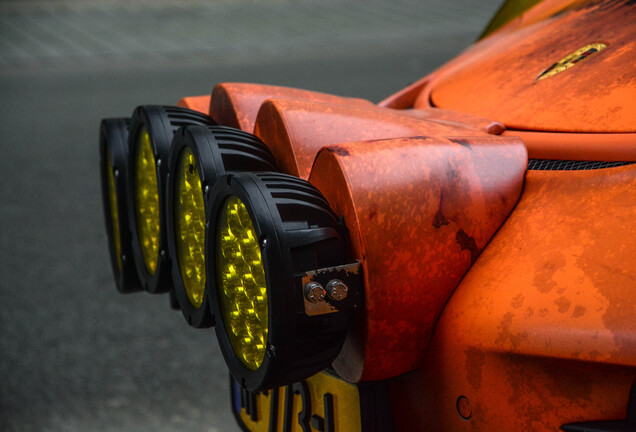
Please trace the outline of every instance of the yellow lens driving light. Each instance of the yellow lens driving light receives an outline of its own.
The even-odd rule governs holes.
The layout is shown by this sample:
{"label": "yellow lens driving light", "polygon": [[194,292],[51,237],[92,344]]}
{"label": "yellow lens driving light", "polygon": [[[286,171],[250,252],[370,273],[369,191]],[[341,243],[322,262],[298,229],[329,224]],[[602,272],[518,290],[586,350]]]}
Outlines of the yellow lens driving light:
{"label": "yellow lens driving light", "polygon": [[189,125],[213,125],[212,119],[202,113],[178,107],[146,105],[136,108],[132,116],[129,141],[130,151],[129,167],[131,167],[130,217],[132,228],[132,244],[138,275],[147,291],[155,293],[172,291],[171,257],[168,253],[166,226],[166,202],[168,167],[170,148],[175,132],[181,127]]}
{"label": "yellow lens driving light", "polygon": [[160,225],[159,218],[159,194],[155,167],[156,163],[146,127],[142,127],[139,133],[136,147],[135,162],[134,192],[135,206],[137,210],[136,221],[143,259],[148,274],[154,275],[157,265],[158,258]]}
{"label": "yellow lens driving light", "polygon": [[125,118],[103,119],[100,129],[100,144],[102,196],[106,226],[108,237],[112,269],[118,291],[123,293],[139,291],[141,287],[136,272],[131,246],[130,230],[128,220],[126,180],[127,176],[128,144],[128,131],[130,119]]}
{"label": "yellow lens driving light", "polygon": [[[344,239],[344,228],[319,191],[306,181],[287,175],[269,172],[232,174],[220,178],[212,191],[212,200],[208,217],[210,227],[206,235],[206,267],[216,272],[215,278],[208,278],[208,292],[215,295],[216,332],[222,352],[232,374],[243,387],[252,392],[289,384],[306,378],[328,367],[339,352],[345,337],[351,312],[359,303],[362,282],[359,263],[350,264]],[[339,287],[342,296],[319,296],[310,288],[314,286]]]}
{"label": "yellow lens driving light", "polygon": [[196,161],[190,148],[186,147],[182,152],[176,173],[177,189],[175,203],[175,219],[177,236],[176,240],[178,264],[189,300],[194,307],[198,308],[202,305],[206,279],[204,253],[205,211],[203,200],[203,193]]}
{"label": "yellow lens driving light", "polygon": [[261,365],[264,357],[268,330],[268,320],[267,293],[264,269],[259,245],[254,228],[246,207],[236,196],[229,198],[220,216],[217,235],[218,254],[217,263],[219,274],[219,302],[223,320],[228,326],[230,342],[234,351],[247,368],[255,370]]}
{"label": "yellow lens driving light", "polygon": [[236,129],[220,126],[188,126],[177,131],[174,137],[170,154],[169,170],[170,174],[167,187],[167,222],[168,244],[170,255],[177,261],[172,267],[172,278],[177,300],[187,322],[192,326],[197,328],[208,327],[214,324],[213,314],[206,288],[209,277],[206,267],[205,250],[206,217],[210,190],[220,176],[226,173],[245,170],[254,171],[271,171],[276,169],[273,158],[265,145],[255,136]]}

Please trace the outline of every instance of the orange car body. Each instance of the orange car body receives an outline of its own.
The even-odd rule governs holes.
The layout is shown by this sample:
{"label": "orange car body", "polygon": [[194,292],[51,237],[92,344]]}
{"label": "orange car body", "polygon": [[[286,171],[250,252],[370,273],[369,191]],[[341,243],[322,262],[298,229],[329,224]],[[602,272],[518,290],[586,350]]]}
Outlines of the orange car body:
{"label": "orange car body", "polygon": [[[395,430],[485,431],[555,430],[567,423],[595,420],[625,419],[631,385],[636,381],[636,163],[636,6],[633,1],[544,0],[507,23],[438,70],[376,105],[364,100],[271,86],[231,83],[217,84],[211,96],[185,97],[178,105],[207,113],[219,123],[255,133],[270,148],[282,172],[308,180],[320,190],[336,213],[344,216],[353,249],[364,269],[364,312],[357,315],[343,349],[332,368],[350,382],[385,381]],[[559,163],[572,169],[543,169],[541,164],[553,168]]]}

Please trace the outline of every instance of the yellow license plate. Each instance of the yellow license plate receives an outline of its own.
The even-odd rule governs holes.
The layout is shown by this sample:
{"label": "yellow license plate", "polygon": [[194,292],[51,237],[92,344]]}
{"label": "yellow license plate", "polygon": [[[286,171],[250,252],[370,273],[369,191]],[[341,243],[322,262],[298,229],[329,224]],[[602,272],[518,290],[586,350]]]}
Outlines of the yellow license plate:
{"label": "yellow license plate", "polygon": [[308,432],[334,432],[338,431],[355,432],[361,431],[361,414],[360,393],[357,385],[348,383],[326,372],[322,372],[303,381],[269,391],[252,393],[241,389],[235,380],[231,378],[232,408],[236,418],[243,430],[254,432],[293,432],[297,431]]}

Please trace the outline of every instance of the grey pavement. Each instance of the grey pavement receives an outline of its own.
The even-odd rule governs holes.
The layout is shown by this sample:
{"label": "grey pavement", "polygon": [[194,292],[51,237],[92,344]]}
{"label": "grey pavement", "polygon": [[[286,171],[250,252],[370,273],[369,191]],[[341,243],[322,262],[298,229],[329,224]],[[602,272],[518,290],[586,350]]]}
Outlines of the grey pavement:
{"label": "grey pavement", "polygon": [[139,1],[6,1],[0,2],[0,147],[3,157],[0,185],[0,431],[237,431],[229,406],[228,374],[212,330],[191,330],[178,312],[170,311],[167,298],[143,293],[123,296],[116,292],[110,269],[100,195],[98,160],[98,130],[100,118],[129,115],[135,106],[148,103],[173,104],[182,96],[209,93],[215,83],[232,80],[284,85],[379,100],[431,71],[473,41],[496,9],[500,1],[331,0]]}

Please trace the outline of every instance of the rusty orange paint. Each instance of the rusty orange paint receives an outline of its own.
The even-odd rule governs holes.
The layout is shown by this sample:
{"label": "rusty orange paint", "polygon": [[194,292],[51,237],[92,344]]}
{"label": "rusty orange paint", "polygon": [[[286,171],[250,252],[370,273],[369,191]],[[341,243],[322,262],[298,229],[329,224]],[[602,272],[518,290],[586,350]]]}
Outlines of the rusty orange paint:
{"label": "rusty orange paint", "polygon": [[593,134],[573,133],[557,133],[507,130],[502,135],[507,136],[516,136],[523,140],[528,150],[529,158],[542,159],[584,160],[619,161],[636,161],[636,133]]}
{"label": "rusty orange paint", "polygon": [[[425,426],[434,430],[457,431],[530,430],[558,430],[562,424],[577,421],[625,418],[630,387],[636,379],[636,245],[636,164],[617,168],[583,171],[528,171],[522,196],[514,211],[461,282],[441,316],[425,360],[416,372],[391,382],[393,416],[398,430],[420,430]],[[462,395],[468,398],[473,408],[470,421],[463,421],[457,413],[456,400]]]}
{"label": "rusty orange paint", "polygon": [[254,133],[270,148],[280,169],[284,172],[307,180],[317,153],[323,146],[345,142],[411,136],[446,136],[453,135],[476,136],[488,136],[485,132],[471,129],[464,125],[460,126],[433,118],[424,119],[406,115],[394,110],[372,106],[355,106],[294,99],[272,99],[263,103],[257,118]]}
{"label": "rusty orange paint", "polygon": [[353,328],[334,367],[340,375],[351,381],[387,379],[415,369],[422,360],[439,314],[459,281],[512,209],[520,194],[527,161],[525,147],[519,139],[488,136],[482,136],[437,138],[423,137],[349,143],[327,146],[317,156],[309,181],[319,189],[337,214],[341,214],[350,234],[354,255],[362,262],[365,281],[365,314]]}
{"label": "rusty orange paint", "polygon": [[371,102],[363,99],[342,97],[313,91],[277,86],[242,83],[218,83],[213,90],[209,111],[211,116],[220,124],[241,129],[250,133],[254,130],[254,125],[259,108],[265,100],[273,98],[288,98],[337,103],[358,106],[373,106]]}
{"label": "rusty orange paint", "polygon": [[[503,123],[509,129],[535,131],[605,133],[636,133],[636,75],[634,71],[634,54],[636,50],[636,9],[628,0],[616,1],[587,1],[565,9],[562,13],[511,31],[498,32],[478,43],[440,70],[414,103],[415,108],[431,106],[460,111],[494,119]],[[591,56],[564,72],[537,82],[536,77],[547,68],[567,55],[588,44],[598,42],[608,44],[607,48]]]}
{"label": "rusty orange paint", "polygon": [[[433,80],[435,74],[431,74],[419,80],[395,94],[378,103],[379,107],[389,108],[399,110],[401,114],[422,118],[433,119],[455,125],[459,127],[467,127],[485,132],[485,133],[497,135],[503,133],[506,128],[501,122],[472,114],[464,113],[459,111],[447,110],[434,107],[428,103],[424,103],[420,102],[417,109],[413,109],[415,102],[418,97],[427,101],[430,94],[431,88],[426,86]],[[428,97],[421,97],[425,95]]]}
{"label": "rusty orange paint", "polygon": [[192,110],[200,112],[206,115],[209,115],[209,109],[211,97],[210,95],[205,95],[201,96],[197,96],[185,97],[179,100],[177,105],[181,107],[187,108]]}
{"label": "rusty orange paint", "polygon": [[467,129],[478,130],[488,134],[497,135],[502,134],[505,130],[505,126],[500,122],[473,115],[460,112],[447,110],[436,108],[424,108],[420,109],[410,109],[401,111],[401,114],[412,116],[418,118],[435,121],[441,123],[450,125],[460,129]]}

